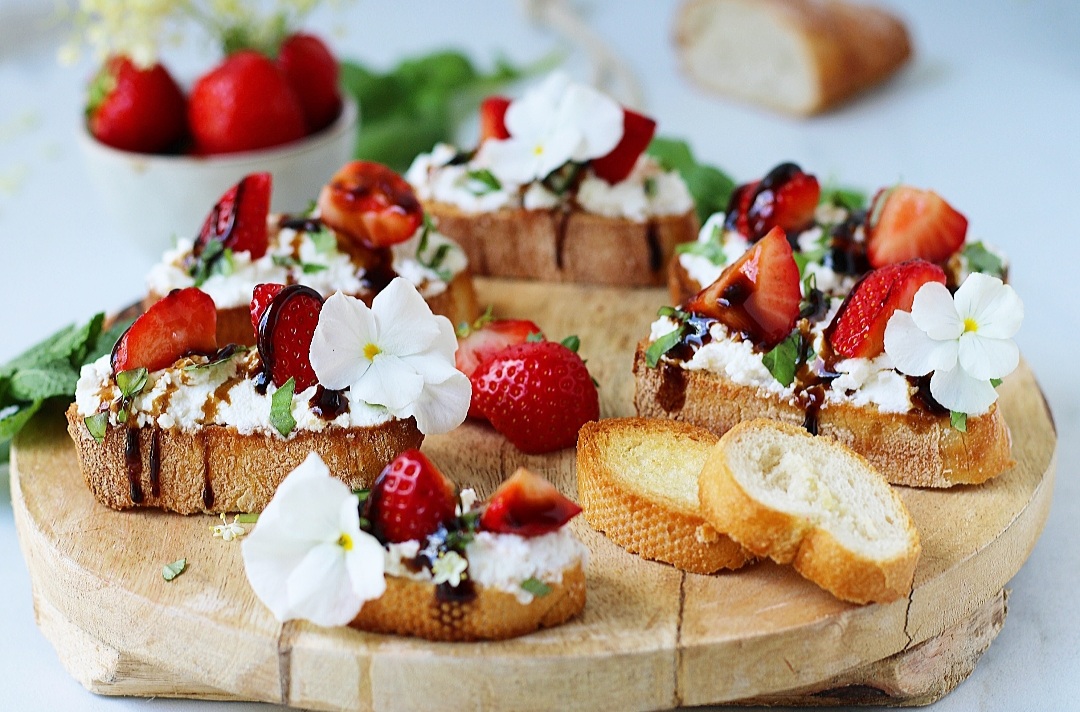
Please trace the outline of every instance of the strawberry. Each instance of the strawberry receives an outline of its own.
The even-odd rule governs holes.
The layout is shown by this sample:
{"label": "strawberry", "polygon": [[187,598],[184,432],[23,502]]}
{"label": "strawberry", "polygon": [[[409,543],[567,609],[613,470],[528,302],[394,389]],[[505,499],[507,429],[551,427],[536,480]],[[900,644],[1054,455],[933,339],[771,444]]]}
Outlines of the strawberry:
{"label": "strawberry", "polygon": [[867,253],[871,266],[880,267],[919,258],[936,263],[943,263],[965,243],[968,220],[936,193],[901,185],[893,188],[880,190],[874,197],[867,213],[866,225]]}
{"label": "strawberry", "polygon": [[340,114],[343,102],[339,84],[339,63],[323,41],[317,37],[309,34],[296,33],[287,37],[282,44],[277,59],[277,64],[298,98],[303,112],[308,133],[314,133],[330,125]]}
{"label": "strawberry", "polygon": [[747,213],[747,223],[752,240],[762,237],[775,227],[779,227],[789,234],[802,231],[813,224],[815,210],[820,198],[820,186],[815,176],[803,172],[798,165],[789,162],[776,166],[761,180]]}
{"label": "strawberry", "polygon": [[383,248],[408,240],[423,222],[423,209],[411,187],[400,175],[384,165],[365,161],[354,161],[341,168],[321,191],[318,201],[322,221],[337,232],[367,248]]}
{"label": "strawberry", "polygon": [[775,346],[791,332],[799,315],[801,296],[799,269],[794,259],[791,247],[782,229],[774,228],[736,261],[722,272],[719,278],[688,301],[686,307],[688,311],[717,319],[736,332],[741,332],[760,345],[766,347]]}
{"label": "strawberry", "polygon": [[579,428],[585,423],[599,418],[599,398],[597,389],[583,361],[574,351],[560,343],[547,341],[527,342],[504,348],[474,371],[471,381],[473,388],[473,402],[497,430],[524,453],[541,453],[574,446]]}
{"label": "strawberry", "polygon": [[303,137],[306,132],[304,113],[299,100],[283,74],[270,59],[254,51],[244,50],[230,55],[217,67],[197,80],[189,97],[188,118],[197,154],[217,154],[256,150],[287,143]]}
{"label": "strawberry", "polygon": [[286,285],[270,283],[257,284],[253,291],[253,296],[250,305],[250,314],[253,332],[257,334],[259,330],[259,323],[263,315],[270,303],[281,291]]}
{"label": "strawberry", "polygon": [[652,119],[636,112],[623,108],[623,134],[618,144],[607,155],[591,160],[592,170],[597,176],[612,184],[620,182],[630,174],[638,158],[646,149],[651,141],[656,129],[656,122]]}
{"label": "strawberry", "polygon": [[365,506],[365,516],[371,522],[374,535],[384,542],[398,543],[413,540],[422,540],[455,517],[457,499],[454,485],[418,450],[406,450],[385,467],[374,483]]}
{"label": "strawberry", "polygon": [[86,110],[89,130],[93,136],[103,143],[122,150],[144,153],[162,153],[176,150],[187,135],[186,100],[179,86],[163,65],[156,64],[147,69],[138,69],[127,57],[115,56],[108,59],[91,83],[89,103]]}
{"label": "strawberry", "polygon": [[521,466],[509,479],[500,485],[489,501],[479,521],[480,530],[529,537],[540,536],[557,530],[582,511],[581,507],[561,494],[549,481]]}
{"label": "strawberry", "polygon": [[932,281],[945,284],[946,280],[943,270],[937,265],[919,259],[883,267],[868,273],[855,285],[839,309],[831,325],[827,328],[825,336],[835,353],[846,358],[872,358],[884,352],[884,332],[889,319],[896,310],[910,311],[915,294],[924,284]]}
{"label": "strawberry", "polygon": [[509,138],[510,134],[505,125],[505,114],[511,102],[508,98],[501,96],[489,96],[481,103],[479,111],[480,125],[480,142],[490,139],[496,139],[500,140]]}
{"label": "strawberry", "polygon": [[[458,346],[455,356],[456,368],[470,378],[479,367],[489,359],[509,346],[523,343],[531,337],[543,338],[542,330],[533,322],[528,320],[492,319],[489,312],[470,325],[466,324],[458,327]],[[475,402],[470,404],[469,417],[483,419],[484,416]]]}
{"label": "strawberry", "polygon": [[202,253],[212,241],[222,242],[223,246],[235,252],[248,252],[253,260],[261,258],[265,254],[268,247],[267,219],[269,214],[272,183],[272,174],[263,172],[247,175],[238,183],[225,192],[207,216],[196,240],[194,251],[196,256]]}
{"label": "strawberry", "polygon": [[153,371],[168,367],[178,359],[189,354],[211,354],[217,351],[216,327],[217,311],[213,299],[197,288],[191,287],[173,291],[151,306],[131,324],[114,345],[111,357],[111,363],[114,373],[140,368]]}
{"label": "strawberry", "polygon": [[[263,364],[264,371],[279,388],[291,377],[295,382],[295,392],[299,393],[318,382],[310,361],[309,351],[314,332],[318,323],[323,301],[321,295],[310,287],[296,284],[281,288],[265,308],[256,328],[257,345]],[[264,290],[260,296],[264,298],[269,290]],[[253,302],[252,311],[256,308]]]}
{"label": "strawberry", "polygon": [[748,221],[748,213],[761,181],[753,181],[739,186],[733,191],[725,212],[725,229],[736,231],[744,236],[749,238],[751,234]]}

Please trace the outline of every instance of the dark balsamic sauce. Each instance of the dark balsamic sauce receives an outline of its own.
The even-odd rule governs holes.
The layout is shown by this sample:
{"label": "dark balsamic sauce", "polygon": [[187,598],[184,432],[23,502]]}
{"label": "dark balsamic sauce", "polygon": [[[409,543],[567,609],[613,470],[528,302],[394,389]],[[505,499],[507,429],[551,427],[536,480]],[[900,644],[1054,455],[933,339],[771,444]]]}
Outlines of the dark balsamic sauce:
{"label": "dark balsamic sauce", "polygon": [[129,486],[130,498],[133,503],[140,504],[144,501],[144,495],[141,487],[142,459],[140,444],[140,429],[136,427],[129,427],[125,434],[125,463]]}
{"label": "dark balsamic sauce", "polygon": [[214,504],[215,496],[212,486],[212,482],[210,470],[210,451],[205,432],[200,432],[199,440],[202,447],[203,457],[203,472],[204,486],[201,494],[203,505],[206,510],[211,510]]}
{"label": "dark balsamic sauce", "polygon": [[[464,557],[464,549],[456,550],[446,544],[450,531],[446,525],[441,525],[435,532],[428,536],[424,546],[412,559],[404,561],[405,566],[411,570],[416,571],[426,570],[431,571],[440,554],[444,554],[452,550]],[[460,580],[457,586],[451,586],[448,581],[435,585],[435,597],[438,602],[462,604],[475,600],[477,593],[475,585],[470,578],[465,577]]]}
{"label": "dark balsamic sauce", "polygon": [[393,254],[390,248],[380,248],[370,250],[370,259],[366,261],[362,278],[362,283],[364,287],[377,293],[383,291],[398,274],[393,268]]}
{"label": "dark balsamic sauce", "polygon": [[331,421],[349,410],[349,402],[344,395],[345,390],[331,390],[319,385],[315,393],[309,401],[309,405],[313,413],[324,420]]}
{"label": "dark balsamic sauce", "polygon": [[686,330],[681,340],[667,354],[669,358],[679,361],[686,361],[691,359],[697,350],[712,340],[710,330],[712,325],[718,321],[714,318],[696,314],[692,314],[685,323]]}
{"label": "dark balsamic sauce", "polygon": [[863,275],[871,269],[866,253],[866,244],[855,239],[856,229],[865,222],[865,211],[851,211],[844,221],[833,226],[830,232],[829,248],[822,260],[823,265],[831,269],[838,274],[857,276]]}
{"label": "dark balsamic sauce", "polygon": [[661,363],[661,383],[656,395],[657,402],[665,412],[672,413],[680,412],[685,404],[688,375],[686,371],[680,367],[667,363]]}
{"label": "dark balsamic sauce", "polygon": [[930,389],[930,381],[931,377],[929,374],[921,377],[908,377],[908,382],[915,386],[915,392],[911,399],[913,404],[920,410],[932,415],[941,416],[949,414],[950,410],[937,402],[932,395]]}
{"label": "dark balsamic sauce", "polygon": [[161,443],[160,442],[160,429],[154,428],[151,432],[151,446],[149,460],[151,492],[152,496],[156,498],[160,496]]}
{"label": "dark balsamic sauce", "polygon": [[315,233],[321,231],[323,227],[323,223],[317,218],[302,216],[283,216],[279,224],[282,229],[291,229],[298,232]]}
{"label": "dark balsamic sauce", "polygon": [[663,255],[659,231],[659,227],[655,220],[649,220],[647,227],[646,238],[648,250],[650,270],[654,273],[658,272],[663,266]]}

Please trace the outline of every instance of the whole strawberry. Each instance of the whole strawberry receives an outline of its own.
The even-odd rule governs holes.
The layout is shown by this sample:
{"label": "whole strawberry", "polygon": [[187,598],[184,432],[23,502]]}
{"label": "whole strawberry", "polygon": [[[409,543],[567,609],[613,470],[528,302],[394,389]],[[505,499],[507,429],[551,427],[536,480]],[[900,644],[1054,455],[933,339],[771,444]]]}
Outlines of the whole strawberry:
{"label": "whole strawberry", "polygon": [[163,153],[176,150],[187,136],[186,101],[179,86],[163,65],[156,64],[146,69],[138,69],[127,57],[115,56],[107,60],[90,85],[90,95],[86,111],[89,130],[93,136],[103,143],[122,150],[144,153]]}
{"label": "whole strawberry", "polygon": [[596,386],[580,356],[564,344],[547,341],[538,341],[510,346],[485,362],[472,376],[473,402],[497,430],[523,452],[532,454],[547,452],[572,446],[576,443],[578,430],[584,423],[599,418],[599,398]]}
{"label": "whole strawberry", "polygon": [[287,37],[281,46],[276,62],[299,99],[303,111],[308,132],[313,133],[330,125],[340,114],[343,102],[339,85],[339,64],[324,42],[317,37],[309,34],[296,33]]}
{"label": "whole strawberry", "polygon": [[[455,353],[455,367],[470,378],[486,361],[508,347],[525,342],[530,339],[542,341],[543,335],[540,327],[530,320],[504,319],[493,319],[490,310],[471,324],[462,324],[457,327],[458,347]],[[469,417],[483,419],[485,417],[474,400],[470,405]]]}
{"label": "whole strawberry", "polygon": [[198,80],[192,90],[189,101],[188,117],[196,154],[217,154],[255,150],[287,143],[303,137],[306,133],[304,114],[298,98],[284,75],[270,59],[254,51],[243,50],[229,56],[220,65]]}
{"label": "whole strawberry", "polygon": [[373,532],[381,541],[397,543],[412,540],[423,539],[454,518],[457,500],[454,485],[418,450],[406,450],[387,465],[375,481],[365,505],[365,516],[371,523]]}

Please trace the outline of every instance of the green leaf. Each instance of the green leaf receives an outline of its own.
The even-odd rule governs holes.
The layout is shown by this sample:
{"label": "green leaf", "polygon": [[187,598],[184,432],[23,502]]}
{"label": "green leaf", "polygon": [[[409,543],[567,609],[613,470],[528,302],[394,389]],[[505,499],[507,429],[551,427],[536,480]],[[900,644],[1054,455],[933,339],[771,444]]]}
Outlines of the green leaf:
{"label": "green leaf", "polygon": [[499,180],[487,169],[469,170],[466,175],[470,182],[466,187],[475,195],[482,195],[500,190],[502,186]]}
{"label": "green leaf", "polygon": [[571,335],[564,338],[560,343],[571,351],[576,353],[580,347],[580,338],[576,335]]}
{"label": "green leaf", "polygon": [[93,348],[85,357],[84,363],[90,363],[96,360],[105,354],[109,354],[122,334],[130,327],[134,320],[134,317],[119,320],[99,335]]}
{"label": "green leaf", "polygon": [[253,524],[257,522],[259,518],[259,513],[240,513],[236,515],[236,521],[242,524]]}
{"label": "green leaf", "polygon": [[39,400],[29,404],[13,404],[0,409],[0,441],[5,441],[13,437],[33,416],[40,408],[43,402]]}
{"label": "green leaf", "polygon": [[164,580],[168,582],[173,580],[183,573],[187,567],[187,563],[186,558],[181,558],[169,564],[164,565],[162,569],[162,575]]}
{"label": "green leaf", "polygon": [[966,432],[967,428],[967,414],[962,412],[954,411],[950,411],[950,422],[952,427],[958,431],[962,432]]}
{"label": "green leaf", "polygon": [[120,390],[123,398],[130,398],[140,393],[147,383],[148,377],[148,370],[144,367],[117,372],[115,376],[117,386]]}
{"label": "green leaf", "polygon": [[969,271],[985,273],[1000,278],[1004,277],[1005,267],[1003,260],[997,255],[987,249],[984,243],[979,241],[967,244],[962,254],[967,261]]}
{"label": "green leaf", "polygon": [[995,389],[1003,383],[1003,379],[999,378],[991,378],[990,381],[991,384]]}
{"label": "green leaf", "polygon": [[99,443],[103,442],[108,426],[109,417],[107,412],[99,412],[84,418],[84,423],[95,441]]}
{"label": "green leaf", "polygon": [[776,380],[786,387],[791,385],[794,381],[799,364],[799,350],[801,335],[798,331],[795,331],[763,356],[763,364]]}
{"label": "green leaf", "polygon": [[860,210],[866,207],[867,195],[862,191],[853,188],[831,185],[827,185],[822,191],[818,204],[829,204],[852,211]]}
{"label": "green leaf", "polygon": [[316,252],[323,255],[329,255],[334,254],[337,250],[337,241],[335,236],[329,229],[324,229],[314,232],[308,233],[309,238],[313,241]]}
{"label": "green leaf", "polygon": [[699,220],[703,223],[712,214],[726,210],[736,184],[732,178],[718,168],[697,162],[687,142],[667,137],[655,137],[645,152],[656,158],[666,170],[677,170],[682,177],[695,201]]}
{"label": "green leaf", "polygon": [[74,393],[78,378],[78,372],[65,362],[52,362],[39,367],[22,368],[10,376],[9,396],[20,401],[30,401],[41,400],[57,396],[70,396]]}
{"label": "green leaf", "polygon": [[696,164],[688,143],[683,140],[657,136],[652,140],[646,150],[647,154],[653,156],[665,170],[675,170],[682,173]]}
{"label": "green leaf", "polygon": [[270,422],[283,437],[287,437],[296,425],[296,421],[291,412],[292,404],[295,388],[295,380],[290,377],[283,385],[274,392],[271,399]]}
{"label": "green leaf", "polygon": [[552,587],[545,583],[534,577],[530,577],[521,583],[521,588],[531,594],[539,598],[544,597],[551,593]]}
{"label": "green leaf", "polygon": [[682,329],[678,328],[662,336],[650,344],[646,352],[646,362],[648,367],[655,368],[659,362],[660,358],[678,344],[681,340],[683,336]]}
{"label": "green leaf", "polygon": [[534,343],[537,342],[542,342],[546,340],[543,334],[539,332],[533,332],[528,334],[526,338],[526,342]]}

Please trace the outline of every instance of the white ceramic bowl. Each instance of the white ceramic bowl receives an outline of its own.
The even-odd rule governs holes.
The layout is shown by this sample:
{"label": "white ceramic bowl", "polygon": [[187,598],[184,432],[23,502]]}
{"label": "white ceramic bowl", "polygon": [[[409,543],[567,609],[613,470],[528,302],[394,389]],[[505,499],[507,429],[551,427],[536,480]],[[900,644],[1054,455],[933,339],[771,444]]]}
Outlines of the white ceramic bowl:
{"label": "white ceramic bowl", "polygon": [[205,157],[152,155],[127,152],[104,145],[91,136],[82,122],[79,134],[79,141],[90,178],[97,190],[104,210],[119,229],[156,257],[172,244],[174,236],[195,236],[217,199],[243,176],[253,172],[268,171],[273,174],[272,212],[298,212],[306,209],[322,187],[341,166],[353,157],[359,113],[355,101],[347,97],[342,113],[334,124],[318,133],[287,145],[256,151]]}

